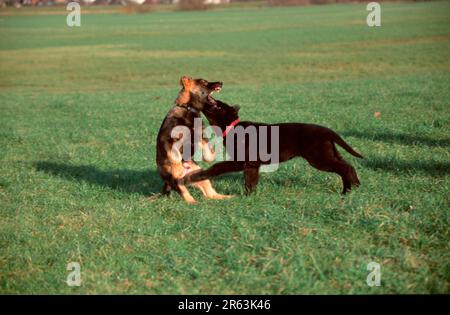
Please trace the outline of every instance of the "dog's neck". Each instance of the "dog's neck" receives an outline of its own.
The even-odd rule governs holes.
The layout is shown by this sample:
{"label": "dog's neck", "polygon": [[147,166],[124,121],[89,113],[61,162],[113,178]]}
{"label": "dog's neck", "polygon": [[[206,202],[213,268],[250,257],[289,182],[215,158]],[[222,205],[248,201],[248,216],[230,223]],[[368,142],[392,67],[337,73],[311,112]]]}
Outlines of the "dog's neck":
{"label": "dog's neck", "polygon": [[200,115],[200,110],[196,108],[190,104],[177,104],[175,105],[186,110],[194,113],[198,115]]}
{"label": "dog's neck", "polygon": [[205,114],[206,117],[210,125],[219,127],[222,131],[221,137],[226,137],[227,133],[234,128],[234,126],[238,124],[240,120],[238,115],[232,115],[229,117],[221,117],[217,120],[215,120],[211,117]]}
{"label": "dog's neck", "polygon": [[233,117],[229,119],[222,119],[216,120],[212,119],[206,115],[205,115],[208,121],[211,126],[216,126],[220,127],[223,131],[230,125],[235,121],[239,119],[238,115],[235,116],[237,117]]}
{"label": "dog's neck", "polygon": [[236,119],[228,125],[224,131],[223,130],[222,137],[225,138],[226,138],[229,132],[233,130],[236,125],[240,123],[240,119],[238,118]]}

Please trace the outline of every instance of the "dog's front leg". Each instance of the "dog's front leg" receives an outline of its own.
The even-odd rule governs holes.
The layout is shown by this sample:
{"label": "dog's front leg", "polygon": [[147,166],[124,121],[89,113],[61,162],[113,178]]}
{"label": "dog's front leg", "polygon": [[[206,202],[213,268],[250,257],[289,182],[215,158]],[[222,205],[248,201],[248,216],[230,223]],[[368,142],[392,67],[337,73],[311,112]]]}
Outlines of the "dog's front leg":
{"label": "dog's front leg", "polygon": [[259,166],[247,166],[244,170],[245,186],[245,191],[247,195],[251,194],[255,189],[258,183],[259,179]]}
{"label": "dog's front leg", "polygon": [[215,164],[209,168],[205,170],[198,170],[187,174],[183,179],[185,184],[189,183],[196,182],[207,179],[227,173],[234,172],[243,171],[245,164],[245,162],[228,161],[224,161]]}

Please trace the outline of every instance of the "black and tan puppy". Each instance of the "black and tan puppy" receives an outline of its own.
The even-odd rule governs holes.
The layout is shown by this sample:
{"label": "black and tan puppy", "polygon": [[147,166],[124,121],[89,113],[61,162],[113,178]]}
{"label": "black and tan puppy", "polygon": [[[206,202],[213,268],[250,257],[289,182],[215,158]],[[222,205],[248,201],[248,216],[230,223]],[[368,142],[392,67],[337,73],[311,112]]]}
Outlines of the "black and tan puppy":
{"label": "black and tan puppy", "polygon": [[[194,204],[195,200],[184,185],[178,182],[187,172],[200,169],[200,168],[195,162],[191,160],[192,155],[187,158],[184,157],[182,149],[173,144],[186,141],[191,147],[194,147],[194,134],[203,130],[194,130],[194,119],[201,117],[200,112],[205,104],[207,105],[212,101],[211,94],[215,91],[219,91],[222,85],[220,82],[211,82],[201,79],[195,79],[185,76],[180,79],[181,89],[173,107],[169,112],[161,125],[157,138],[157,154],[156,158],[157,166],[160,175],[164,181],[163,193],[168,194],[172,189],[180,194],[186,202]],[[206,198],[222,199],[230,197],[216,193],[209,180],[203,180],[193,184],[193,186],[198,187]],[[213,152],[210,150],[206,141],[200,137],[200,143],[197,145],[202,148],[205,159],[209,161],[213,160]],[[190,136],[185,137],[182,133],[174,136],[174,128],[184,126],[188,128],[190,132]]]}
{"label": "black and tan puppy", "polygon": [[[257,137],[260,133],[260,127],[265,126],[267,131],[266,136],[267,142],[263,145],[267,148],[275,147],[270,143],[272,126],[278,126],[278,164],[298,156],[305,158],[310,165],[322,171],[333,172],[338,174],[342,177],[344,194],[350,190],[353,184],[357,187],[360,183],[355,170],[350,164],[343,159],[337,150],[335,144],[339,145],[355,157],[363,158],[360,154],[354,151],[337,133],[330,129],[319,125],[298,123],[265,124],[248,121],[240,121],[238,116],[239,106],[230,106],[218,100],[205,104],[203,111],[210,124],[220,127],[223,132],[223,143],[231,159],[226,161],[215,164],[208,169],[191,172],[184,177],[184,182],[188,183],[206,179],[226,173],[244,171],[246,193],[250,193],[256,186],[258,182],[260,165],[271,164],[271,161],[262,161],[258,154],[256,160],[251,157],[250,141],[248,137],[240,141],[235,138],[232,146],[227,146],[227,135],[232,129],[241,126],[244,130],[250,126],[256,127]],[[237,159],[238,151],[245,152],[242,159]],[[260,139],[258,145],[258,150],[262,144]]]}

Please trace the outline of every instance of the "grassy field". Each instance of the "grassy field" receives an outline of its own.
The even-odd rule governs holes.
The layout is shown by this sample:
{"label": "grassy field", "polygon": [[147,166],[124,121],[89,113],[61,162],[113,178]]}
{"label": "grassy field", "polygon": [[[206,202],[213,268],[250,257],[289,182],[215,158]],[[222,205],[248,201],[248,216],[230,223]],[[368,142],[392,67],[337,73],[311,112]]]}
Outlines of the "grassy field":
{"label": "grassy field", "polygon": [[[206,12],[156,12],[148,14],[84,14],[79,28],[67,28],[64,7],[55,15],[18,16],[12,11],[0,11],[0,214],[0,293],[61,293],[66,294],[109,293],[317,294],[450,293],[449,223],[450,133],[450,2],[382,4],[382,27],[367,27],[365,4],[315,6],[288,8],[250,8],[213,10]],[[161,197],[162,183],[155,166],[155,141],[160,124],[177,96],[179,77],[184,74],[225,82],[219,99],[241,106],[241,119],[269,122],[297,121],[323,124],[337,131],[367,158],[359,160],[340,150],[356,168],[363,186],[343,198],[339,176],[314,170],[301,158],[283,164],[277,172],[263,174],[256,195],[244,196],[242,174],[234,174],[213,180],[217,191],[237,195],[228,201],[207,201],[191,188],[198,205],[186,205],[179,196]],[[381,265],[381,287],[370,287],[366,284],[367,264],[373,260]],[[68,262],[80,262],[82,286],[70,288],[66,283]]]}

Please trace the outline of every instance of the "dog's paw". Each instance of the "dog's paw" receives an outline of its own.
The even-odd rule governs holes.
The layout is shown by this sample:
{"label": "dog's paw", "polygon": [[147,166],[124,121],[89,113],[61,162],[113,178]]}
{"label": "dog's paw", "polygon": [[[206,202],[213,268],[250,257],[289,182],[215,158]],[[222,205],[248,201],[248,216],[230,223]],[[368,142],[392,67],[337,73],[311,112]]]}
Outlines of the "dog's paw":
{"label": "dog's paw", "polygon": [[227,199],[233,198],[235,196],[233,195],[226,195],[218,194],[214,196],[214,199],[222,200]]}

